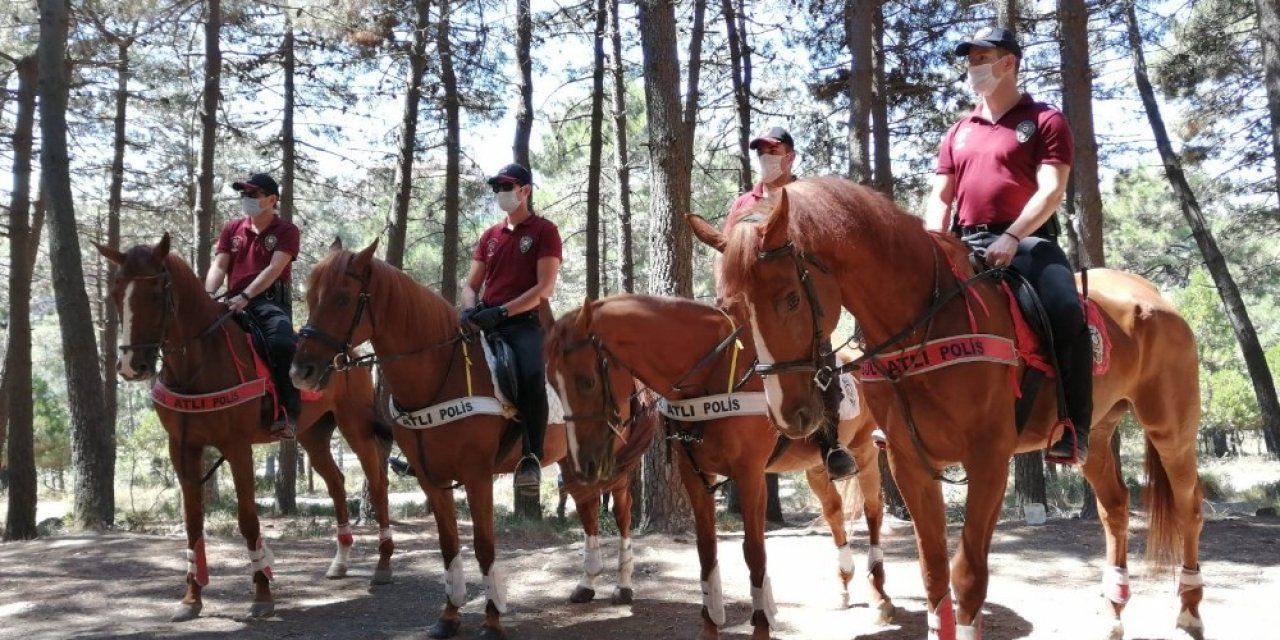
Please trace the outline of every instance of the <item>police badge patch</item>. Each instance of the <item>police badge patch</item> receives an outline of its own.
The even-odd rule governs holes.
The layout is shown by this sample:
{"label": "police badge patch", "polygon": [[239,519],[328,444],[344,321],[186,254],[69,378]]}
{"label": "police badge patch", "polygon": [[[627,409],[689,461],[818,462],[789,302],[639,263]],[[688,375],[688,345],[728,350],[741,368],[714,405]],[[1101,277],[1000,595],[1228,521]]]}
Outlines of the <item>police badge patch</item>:
{"label": "police badge patch", "polygon": [[1016,130],[1016,137],[1019,143],[1025,143],[1033,136],[1036,130],[1036,126],[1034,122],[1030,120],[1025,120],[1017,125]]}
{"label": "police badge patch", "polygon": [[533,237],[525,235],[520,238],[519,248],[521,253],[527,253],[531,248],[533,244]]}
{"label": "police badge patch", "polygon": [[269,234],[262,237],[263,245],[267,252],[273,252],[277,244],[277,237],[273,234]]}
{"label": "police badge patch", "polygon": [[492,258],[495,254],[498,243],[496,239],[490,238],[487,244],[486,251],[486,257]]}
{"label": "police badge patch", "polygon": [[243,247],[245,242],[245,238],[241,235],[237,235],[232,237],[231,246],[231,253],[238,253]]}

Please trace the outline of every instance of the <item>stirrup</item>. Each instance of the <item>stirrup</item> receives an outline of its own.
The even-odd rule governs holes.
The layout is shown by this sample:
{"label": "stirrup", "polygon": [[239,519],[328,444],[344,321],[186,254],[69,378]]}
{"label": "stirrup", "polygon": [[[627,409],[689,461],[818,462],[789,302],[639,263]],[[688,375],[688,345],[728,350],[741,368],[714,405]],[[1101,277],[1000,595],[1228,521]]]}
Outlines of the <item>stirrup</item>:
{"label": "stirrup", "polygon": [[[1083,465],[1087,459],[1088,445],[1081,437],[1072,420],[1066,418],[1058,423],[1064,426],[1063,433],[1059,440],[1046,448],[1044,454],[1045,461],[1049,463],[1068,465]],[[1066,450],[1064,443],[1070,441],[1070,452]]]}

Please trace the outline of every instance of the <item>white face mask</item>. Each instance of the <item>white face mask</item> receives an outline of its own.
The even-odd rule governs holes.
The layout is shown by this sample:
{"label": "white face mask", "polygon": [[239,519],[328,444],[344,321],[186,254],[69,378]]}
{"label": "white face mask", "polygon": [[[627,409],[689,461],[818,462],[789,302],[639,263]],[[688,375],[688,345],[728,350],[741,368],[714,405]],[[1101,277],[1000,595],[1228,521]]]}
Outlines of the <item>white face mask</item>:
{"label": "white face mask", "polygon": [[999,80],[993,73],[993,63],[988,63],[983,65],[969,66],[968,73],[969,83],[972,89],[978,94],[984,98],[990,96],[995,90],[998,84]]}
{"label": "white face mask", "polygon": [[759,155],[758,160],[760,167],[762,179],[766,184],[771,183],[781,177],[783,156],[773,155]]}
{"label": "white face mask", "polygon": [[516,189],[511,189],[513,190],[500,192],[496,194],[496,201],[499,208],[506,213],[511,213],[519,207],[520,203],[520,199]]}
{"label": "white face mask", "polygon": [[261,210],[259,203],[259,199],[255,198],[241,198],[241,203],[243,212],[246,217],[253,217],[259,214]]}

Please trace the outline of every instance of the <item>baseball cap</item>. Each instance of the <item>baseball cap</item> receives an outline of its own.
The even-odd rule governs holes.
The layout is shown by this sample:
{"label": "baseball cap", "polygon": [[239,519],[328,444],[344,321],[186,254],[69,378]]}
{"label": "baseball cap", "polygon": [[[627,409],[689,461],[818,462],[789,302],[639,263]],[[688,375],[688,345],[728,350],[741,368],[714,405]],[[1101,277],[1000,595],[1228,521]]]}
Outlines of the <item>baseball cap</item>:
{"label": "baseball cap", "polygon": [[1022,50],[1012,31],[1004,28],[987,26],[978,30],[970,40],[961,43],[956,46],[954,52],[955,56],[967,56],[972,46],[992,48],[998,47],[1006,50],[1019,58],[1022,58]]}
{"label": "baseball cap", "polygon": [[276,181],[270,175],[260,173],[253,175],[246,180],[235,182],[230,186],[236,191],[253,190],[258,190],[262,192],[266,195],[273,195],[280,196],[279,187]]}
{"label": "baseball cap", "polygon": [[517,163],[512,163],[505,166],[495,175],[486,181],[491,186],[499,184],[515,184],[521,186],[532,184],[532,176],[530,171],[523,166]]}
{"label": "baseball cap", "polygon": [[772,127],[758,135],[750,141],[749,148],[754,150],[759,146],[761,142],[780,143],[787,145],[790,149],[794,150],[794,142],[791,136],[786,130],[781,127]]}

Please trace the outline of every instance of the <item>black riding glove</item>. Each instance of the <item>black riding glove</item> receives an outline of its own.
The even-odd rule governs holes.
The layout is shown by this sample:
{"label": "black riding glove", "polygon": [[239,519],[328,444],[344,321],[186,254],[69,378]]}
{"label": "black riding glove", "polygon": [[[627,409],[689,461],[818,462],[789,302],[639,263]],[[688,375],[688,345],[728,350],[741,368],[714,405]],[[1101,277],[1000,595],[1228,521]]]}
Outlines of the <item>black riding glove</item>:
{"label": "black riding glove", "polygon": [[471,322],[484,331],[490,330],[507,318],[507,312],[505,308],[501,306],[483,308],[470,317]]}
{"label": "black riding glove", "polygon": [[469,324],[474,324],[473,317],[480,311],[481,307],[478,305],[474,307],[462,309],[459,315],[459,320],[463,330],[467,330]]}

